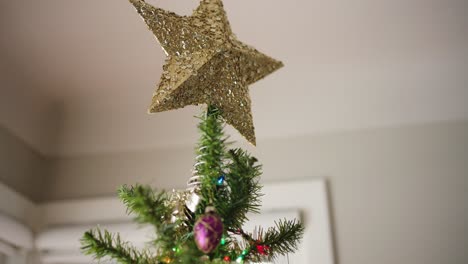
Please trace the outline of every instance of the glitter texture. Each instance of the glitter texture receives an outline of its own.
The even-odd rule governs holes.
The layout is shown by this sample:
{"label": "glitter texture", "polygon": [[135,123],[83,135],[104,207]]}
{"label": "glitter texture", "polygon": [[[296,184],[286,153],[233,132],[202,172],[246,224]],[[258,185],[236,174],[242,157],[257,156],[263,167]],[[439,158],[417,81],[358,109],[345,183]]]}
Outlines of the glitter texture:
{"label": "glitter texture", "polygon": [[283,64],[238,41],[232,32],[221,0],[202,0],[198,8],[193,12],[192,16],[180,16],[174,13],[155,7],[141,0],[130,0],[155,36],[161,45],[167,56],[160,82],[153,96],[152,103],[149,110],[150,114],[184,107],[188,105],[208,104],[218,108],[226,122],[234,127],[250,142],[255,145],[256,141],[251,110],[251,102],[248,90],[248,86],[283,66]]}

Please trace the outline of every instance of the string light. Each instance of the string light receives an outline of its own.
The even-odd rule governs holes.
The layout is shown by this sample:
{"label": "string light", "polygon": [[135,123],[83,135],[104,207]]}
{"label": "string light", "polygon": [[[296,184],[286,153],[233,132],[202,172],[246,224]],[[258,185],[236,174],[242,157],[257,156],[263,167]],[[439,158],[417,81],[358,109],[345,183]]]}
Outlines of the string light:
{"label": "string light", "polygon": [[243,250],[241,254],[236,260],[237,263],[243,263],[245,257],[249,252],[250,251],[246,249],[244,250]]}
{"label": "string light", "polygon": [[225,179],[225,175],[221,175],[218,179],[217,181],[217,185],[220,186],[222,186],[224,183]]}
{"label": "string light", "polygon": [[178,253],[180,252],[180,249],[176,247],[174,247],[173,246],[172,251]]}

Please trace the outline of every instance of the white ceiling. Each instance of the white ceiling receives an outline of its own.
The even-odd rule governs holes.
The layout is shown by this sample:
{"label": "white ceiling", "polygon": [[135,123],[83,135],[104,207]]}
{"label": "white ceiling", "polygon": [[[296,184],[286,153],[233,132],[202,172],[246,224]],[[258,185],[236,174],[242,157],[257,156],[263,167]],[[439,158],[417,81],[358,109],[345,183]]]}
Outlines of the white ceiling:
{"label": "white ceiling", "polygon": [[[251,87],[254,117],[259,145],[266,139],[317,133],[468,118],[468,2],[464,0],[333,0],[225,0],[225,6],[233,28],[240,40],[253,45],[262,51],[285,62],[286,67]],[[0,0],[0,122],[40,151],[52,155],[64,155],[135,150],[193,143],[196,137],[194,116],[198,111],[196,107],[148,116],[146,110],[160,74],[164,55],[151,34],[127,0],[81,0],[77,1],[49,0]],[[187,15],[197,4],[197,0],[160,0],[148,2]]]}

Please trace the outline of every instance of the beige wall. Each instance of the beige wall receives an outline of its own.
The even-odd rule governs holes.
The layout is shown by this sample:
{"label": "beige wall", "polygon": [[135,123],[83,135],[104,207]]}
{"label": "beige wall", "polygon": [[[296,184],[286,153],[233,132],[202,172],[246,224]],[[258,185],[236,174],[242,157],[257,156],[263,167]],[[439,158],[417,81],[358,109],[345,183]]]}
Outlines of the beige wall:
{"label": "beige wall", "polygon": [[[461,264],[468,263],[467,247],[468,239],[468,122],[450,122],[437,124],[417,125],[398,128],[386,128],[309,136],[291,139],[260,142],[255,152],[264,166],[263,181],[280,181],[310,177],[324,177],[329,180],[339,263],[352,264],[374,263],[385,264],[403,263],[414,264],[438,264],[442,263]],[[46,200],[112,195],[119,184],[138,182],[151,184],[163,188],[183,187],[188,177],[192,162],[192,150],[190,146],[185,148],[56,159],[48,179]]]}
{"label": "beige wall", "polygon": [[[258,148],[253,150],[264,166],[263,181],[281,181],[312,177],[326,177],[329,181],[338,261],[346,264],[377,263],[381,264],[406,263],[416,264],[467,263],[468,227],[468,146],[468,121],[355,131],[309,136],[285,140],[260,141]],[[112,195],[118,186],[125,183],[147,183],[167,189],[184,187],[192,162],[192,147],[99,155],[79,157],[59,158],[50,161],[50,174],[47,170],[48,160],[28,147],[5,129],[0,129],[0,180],[31,199],[37,201]]]}
{"label": "beige wall", "polygon": [[22,141],[12,134],[6,129],[0,126],[0,182],[4,183],[25,196],[34,201],[41,201],[44,193],[44,178],[47,168],[47,162],[45,157],[35,151]]}

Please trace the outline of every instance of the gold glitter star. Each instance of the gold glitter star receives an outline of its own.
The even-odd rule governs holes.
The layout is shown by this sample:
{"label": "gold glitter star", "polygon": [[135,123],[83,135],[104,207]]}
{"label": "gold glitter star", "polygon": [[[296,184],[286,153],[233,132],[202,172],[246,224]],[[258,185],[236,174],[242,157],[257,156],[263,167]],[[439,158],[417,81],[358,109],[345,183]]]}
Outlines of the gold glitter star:
{"label": "gold glitter star", "polygon": [[250,142],[255,145],[256,141],[251,110],[251,102],[248,90],[248,86],[283,66],[283,64],[238,41],[232,32],[221,0],[203,0],[191,16],[180,16],[174,13],[153,6],[141,0],[130,0],[155,36],[160,43],[167,56],[160,82],[153,96],[152,103],[149,110],[150,114],[184,107],[190,105],[208,104],[218,108],[226,122],[234,127]]}

